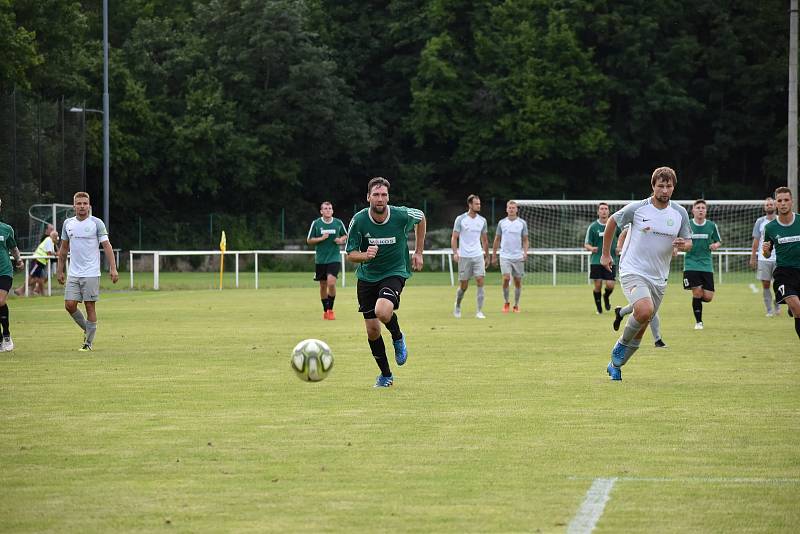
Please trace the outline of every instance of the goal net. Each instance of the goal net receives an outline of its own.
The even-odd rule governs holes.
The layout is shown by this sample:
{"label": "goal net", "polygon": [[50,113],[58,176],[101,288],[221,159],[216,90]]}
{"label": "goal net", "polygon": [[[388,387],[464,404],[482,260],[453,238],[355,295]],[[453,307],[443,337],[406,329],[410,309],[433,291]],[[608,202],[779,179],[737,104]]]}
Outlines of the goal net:
{"label": "goal net", "polygon": [[[582,248],[588,226],[597,219],[597,208],[601,200],[582,201],[552,200],[516,200],[519,208],[519,216],[526,220],[529,229],[530,251],[526,267],[525,283],[554,285],[588,283],[589,253]],[[715,283],[752,282],[754,276],[749,266],[749,258],[752,245],[752,230],[756,219],[763,215],[763,200],[746,200],[724,201],[707,200],[707,218],[717,224],[722,240],[722,247],[713,253],[715,272]],[[677,283],[683,270],[683,255],[672,260],[671,269]],[[629,200],[606,200],[612,214],[633,201]],[[689,211],[690,218],[693,200],[676,200]]]}
{"label": "goal net", "polygon": [[21,236],[20,250],[34,250],[42,240],[47,229],[48,225],[52,225],[54,229],[60,233],[64,220],[74,215],[74,209],[72,205],[55,203],[51,204],[34,204],[29,209],[29,223],[27,236]]}

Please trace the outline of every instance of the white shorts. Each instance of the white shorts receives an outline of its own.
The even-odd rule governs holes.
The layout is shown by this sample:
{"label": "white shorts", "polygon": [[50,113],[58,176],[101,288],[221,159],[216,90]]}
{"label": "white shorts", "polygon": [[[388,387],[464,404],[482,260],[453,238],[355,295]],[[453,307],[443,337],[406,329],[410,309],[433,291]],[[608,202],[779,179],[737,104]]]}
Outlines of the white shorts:
{"label": "white shorts", "polygon": [[776,261],[770,261],[758,260],[757,264],[756,279],[763,281],[770,281],[773,279],[773,275],[776,265]]}
{"label": "white shorts", "polygon": [[643,298],[649,298],[653,303],[654,308],[653,315],[658,312],[666,290],[666,286],[659,287],[646,278],[635,274],[627,274],[620,276],[620,282],[624,294],[631,305]]}
{"label": "white shorts", "polygon": [[474,277],[485,277],[485,264],[483,256],[469,257],[469,258],[462,257],[459,259],[458,266],[459,280],[464,281]]}
{"label": "white shorts", "polygon": [[504,275],[510,275],[515,278],[522,278],[524,275],[525,260],[521,258],[519,259],[508,259],[500,257],[499,261],[501,273]]}
{"label": "white shorts", "polygon": [[74,277],[68,276],[66,280],[64,297],[65,301],[76,301],[80,302],[91,301],[95,301],[99,300],[100,288],[100,277]]}

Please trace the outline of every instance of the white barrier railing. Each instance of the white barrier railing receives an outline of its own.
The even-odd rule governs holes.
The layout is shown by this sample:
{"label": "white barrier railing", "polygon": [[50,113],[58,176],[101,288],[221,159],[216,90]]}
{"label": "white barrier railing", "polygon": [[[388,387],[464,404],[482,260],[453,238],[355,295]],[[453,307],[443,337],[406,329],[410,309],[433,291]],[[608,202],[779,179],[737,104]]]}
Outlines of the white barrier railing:
{"label": "white barrier railing", "polygon": [[[129,256],[130,289],[134,289],[134,256],[139,255],[153,255],[153,290],[159,290],[160,268],[160,258],[174,256],[218,256],[222,254],[220,250],[192,251],[142,250],[131,250]],[[589,265],[588,257],[592,254],[584,249],[535,249],[528,252],[530,256],[545,256],[551,258],[551,265],[552,285],[557,286],[558,270],[558,258],[563,257],[580,257],[580,272],[586,272],[588,281],[589,273]],[[315,255],[313,250],[240,250],[238,251],[226,251],[225,255],[234,257],[235,287],[239,287],[240,256],[253,255],[254,261],[255,289],[259,288],[259,255]],[[718,283],[723,283],[723,272],[729,272],[729,261],[731,257],[740,256],[749,258],[751,249],[720,249],[712,252],[712,256],[716,257],[718,270]],[[448,269],[451,286],[455,284],[452,256],[452,251],[448,249],[425,250],[424,255],[429,256],[436,255],[441,256],[441,266],[442,270]],[[342,287],[346,287],[346,254],[341,252],[341,262],[342,266],[340,278]]]}
{"label": "white barrier railing", "polygon": [[[160,257],[171,256],[196,256],[200,255],[211,256],[218,256],[223,253],[218,250],[196,251],[177,251],[131,250],[129,256],[130,289],[134,288],[134,255],[153,255],[153,290],[159,290]],[[241,250],[239,251],[225,251],[225,256],[234,256],[235,288],[239,288],[239,256],[244,255],[250,255],[254,256],[255,289],[259,288],[259,276],[258,259],[260,255],[314,255],[315,251],[281,250]],[[447,256],[451,285],[455,284],[454,280],[451,251],[447,249],[424,251],[423,255],[441,255],[443,268],[444,266],[445,256]],[[340,254],[341,262],[341,286],[346,287],[346,255],[342,250]]]}

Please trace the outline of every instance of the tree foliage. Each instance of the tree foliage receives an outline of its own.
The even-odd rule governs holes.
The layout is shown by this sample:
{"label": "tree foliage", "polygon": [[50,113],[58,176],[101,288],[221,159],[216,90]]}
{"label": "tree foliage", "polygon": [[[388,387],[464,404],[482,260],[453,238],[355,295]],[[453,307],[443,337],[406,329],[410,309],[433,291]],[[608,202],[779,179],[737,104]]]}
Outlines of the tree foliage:
{"label": "tree foliage", "polygon": [[[671,165],[679,171],[682,196],[760,197],[785,179],[788,23],[785,1],[709,0],[508,0],[487,3],[462,0],[273,0],[134,0],[113,3],[109,17],[113,206],[117,223],[156,212],[178,220],[209,212],[225,214],[230,222],[274,233],[281,212],[301,228],[323,198],[346,207],[362,203],[367,178],[381,174],[395,180],[393,198],[413,205],[477,192],[486,197],[626,197],[646,193],[646,177],[655,165]],[[63,96],[69,105],[102,106],[102,14],[98,2],[46,0],[0,0],[0,89],[6,94],[23,89],[48,100]],[[89,176],[100,176],[102,156],[99,121],[88,121]],[[128,239],[124,224],[114,229]]]}

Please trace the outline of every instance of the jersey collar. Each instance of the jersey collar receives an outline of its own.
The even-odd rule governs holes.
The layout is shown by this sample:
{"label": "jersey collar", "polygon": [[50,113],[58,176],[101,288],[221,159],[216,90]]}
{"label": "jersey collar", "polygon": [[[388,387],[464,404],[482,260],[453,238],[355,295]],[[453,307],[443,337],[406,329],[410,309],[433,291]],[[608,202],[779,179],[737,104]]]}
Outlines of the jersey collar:
{"label": "jersey collar", "polygon": [[389,220],[391,215],[391,206],[387,204],[387,215],[386,219],[382,222],[378,222],[373,219],[371,214],[371,210],[369,208],[367,209],[368,215],[370,219],[374,224],[378,225],[382,225],[388,223]]}

